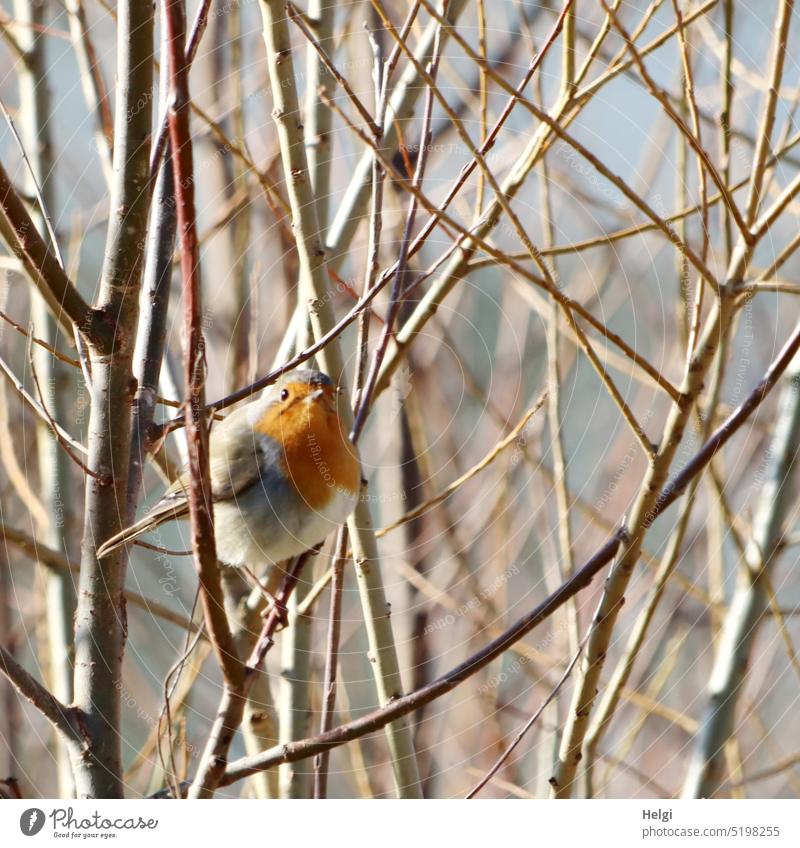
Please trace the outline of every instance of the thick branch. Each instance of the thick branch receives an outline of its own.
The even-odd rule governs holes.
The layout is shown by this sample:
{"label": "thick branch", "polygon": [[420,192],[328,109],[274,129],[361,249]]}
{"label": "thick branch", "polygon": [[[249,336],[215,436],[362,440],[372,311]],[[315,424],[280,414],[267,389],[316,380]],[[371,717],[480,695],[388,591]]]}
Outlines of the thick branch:
{"label": "thick branch", "polygon": [[121,797],[123,793],[120,716],[122,660],[126,633],[124,589],[126,559],[120,550],[99,561],[96,552],[102,542],[119,532],[123,527],[130,435],[130,410],[134,386],[131,367],[138,314],[138,302],[149,201],[149,155],[151,112],[136,105],[150,96],[153,83],[153,17],[151,4],[124,0],[118,7],[114,174],[99,303],[100,313],[114,323],[111,344],[89,335],[92,379],[91,417],[89,422],[84,534],[76,620],[75,703],[80,711],[81,727],[88,745],[86,755],[73,762],[78,797]]}

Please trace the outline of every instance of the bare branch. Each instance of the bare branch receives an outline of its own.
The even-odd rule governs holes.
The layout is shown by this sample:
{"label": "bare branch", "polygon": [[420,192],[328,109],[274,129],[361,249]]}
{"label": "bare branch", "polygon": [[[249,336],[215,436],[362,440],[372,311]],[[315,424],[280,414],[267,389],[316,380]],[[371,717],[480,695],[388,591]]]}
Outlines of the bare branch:
{"label": "bare branch", "polygon": [[65,706],[15,660],[13,656],[4,648],[0,645],[0,670],[14,687],[60,732],[67,741],[78,747],[81,740],[74,708]]}

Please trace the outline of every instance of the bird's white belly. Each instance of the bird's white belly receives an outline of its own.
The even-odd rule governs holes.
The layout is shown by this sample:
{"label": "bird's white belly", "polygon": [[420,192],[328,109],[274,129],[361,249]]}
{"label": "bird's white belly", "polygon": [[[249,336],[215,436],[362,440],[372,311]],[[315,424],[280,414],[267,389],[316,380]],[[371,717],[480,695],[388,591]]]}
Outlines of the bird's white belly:
{"label": "bird's white belly", "polygon": [[227,564],[235,566],[244,565],[251,569],[280,562],[300,554],[324,540],[339,525],[345,521],[355,507],[359,495],[337,488],[326,506],[316,510],[296,504],[282,509],[276,504],[274,509],[258,486],[254,488],[236,501],[217,502],[214,508],[218,558]]}
{"label": "bird's white belly", "polygon": [[318,544],[323,540],[349,517],[355,508],[358,498],[358,493],[351,493],[344,489],[337,487],[333,496],[325,507],[318,510],[308,510],[305,520],[299,534],[302,541],[302,550],[306,550]]}

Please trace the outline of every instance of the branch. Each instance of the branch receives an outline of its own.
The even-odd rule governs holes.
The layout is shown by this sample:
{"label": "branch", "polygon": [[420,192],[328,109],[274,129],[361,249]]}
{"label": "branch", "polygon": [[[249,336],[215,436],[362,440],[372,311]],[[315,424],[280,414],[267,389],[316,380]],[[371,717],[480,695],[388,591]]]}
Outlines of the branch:
{"label": "branch", "polygon": [[[176,213],[174,199],[174,174],[171,166],[160,168],[156,178],[148,230],[140,314],[133,370],[137,383],[132,409],[131,440],[126,501],[126,522],[133,525],[143,476],[145,460],[152,447],[153,437],[152,427],[160,375],[164,356],[176,230]],[[159,107],[166,112],[169,94],[168,62],[163,61],[159,70]],[[161,29],[161,56],[167,56],[167,33]],[[167,143],[166,152],[171,158],[171,150]]]}
{"label": "branch", "polygon": [[[211,0],[202,0],[198,8],[184,53],[187,74],[194,60],[201,40],[207,26]],[[168,110],[165,109],[160,121],[154,141],[150,160],[151,180],[155,181],[160,172],[162,163],[166,155],[170,131]]]}
{"label": "branch", "polygon": [[[333,725],[337,686],[337,678],[341,633],[341,617],[344,580],[344,570],[348,560],[347,553],[348,536],[347,525],[339,529],[335,545],[331,582],[326,654],[325,661],[320,730],[321,734],[331,730]],[[314,799],[326,798],[329,772],[329,752],[325,751],[318,755],[314,764]]]}
{"label": "branch", "polygon": [[767,97],[761,123],[756,136],[757,141],[746,204],[747,220],[748,224],[753,225],[756,219],[762,195],[764,175],[771,146],[772,134],[778,102],[780,85],[786,56],[788,34],[793,14],[793,0],[784,0],[780,4],[780,12],[777,18]]}
{"label": "branch", "polygon": [[188,492],[194,559],[200,582],[200,593],[208,632],[223,674],[224,692],[198,771],[189,793],[190,798],[211,797],[224,768],[226,754],[233,736],[242,719],[245,701],[242,696],[245,674],[226,616],[216,551],[209,467],[209,440],[208,423],[204,413],[205,347],[202,330],[202,301],[195,207],[192,145],[189,122],[188,62],[184,50],[186,22],[182,0],[166,0],[164,8],[168,43],[171,96],[169,114],[169,124],[183,288],[185,341],[184,346],[185,416],[187,435],[189,478]]}
{"label": "branch", "polygon": [[12,655],[0,645],[0,671],[18,691],[22,695],[63,735],[68,742],[80,743],[81,737],[76,724],[75,708],[64,705],[16,661]]}
{"label": "branch", "polygon": [[47,302],[54,315],[70,337],[75,326],[91,341],[98,345],[110,345],[113,338],[112,326],[103,320],[102,316],[85,301],[73,283],[67,276],[41,236],[4,167],[0,163],[0,231],[8,247],[21,263],[28,277]]}
{"label": "branch", "polygon": [[770,462],[767,478],[762,488],[754,522],[754,532],[745,549],[745,561],[723,625],[722,635],[709,680],[707,699],[682,795],[689,798],[712,797],[719,787],[724,766],[724,749],[733,732],[735,715],[755,639],[768,607],[768,584],[781,550],[784,522],[796,507],[791,480],[800,441],[800,356],[787,372],[776,418],[772,443],[766,454]]}
{"label": "branch", "polygon": [[[367,207],[370,195],[373,155],[368,148],[363,152],[335,214],[326,238],[325,249],[331,256],[329,266],[335,269],[345,259],[351,241]],[[383,126],[382,149],[390,158],[396,152],[398,143],[397,120],[413,113],[417,99],[424,90],[415,67],[409,64],[394,86]],[[420,63],[425,64],[430,60],[439,24],[433,20],[428,23],[419,40],[414,55]],[[467,5],[466,0],[452,0],[440,6],[449,25],[441,28],[442,46],[451,33],[452,28]]]}
{"label": "branch", "polygon": [[114,176],[109,203],[109,218],[97,313],[112,322],[108,339],[88,334],[92,381],[91,410],[88,431],[88,465],[93,474],[85,479],[85,514],[75,636],[75,700],[87,746],[87,754],[74,764],[77,796],[94,798],[123,797],[124,785],[122,766],[120,715],[122,664],[126,634],[124,596],[126,558],[121,550],[100,561],[95,553],[102,542],[118,533],[123,527],[130,439],[130,410],[133,391],[132,362],[138,314],[138,302],[149,205],[149,178],[148,155],[152,121],[151,111],[136,106],[151,94],[153,82],[153,12],[151,4],[125,0],[118,4]]}
{"label": "branch", "polygon": [[[300,265],[299,296],[309,302],[309,316],[314,337],[318,342],[333,330],[335,325],[313,192],[307,178],[308,168],[299,113],[297,89],[292,63],[292,51],[287,22],[280,0],[261,0],[260,4],[276,126],[287,189],[291,203],[295,241]],[[356,563],[360,591],[371,651],[375,659],[372,668],[380,701],[384,704],[403,690],[398,660],[380,572],[377,545],[371,525],[369,503],[362,497],[348,522]],[[420,789],[412,738],[407,722],[387,727],[387,739],[391,752],[396,786],[400,797],[418,797]],[[337,342],[333,342],[319,351],[320,366],[345,390],[340,394],[339,413],[347,430],[352,430],[353,421],[343,357]]]}

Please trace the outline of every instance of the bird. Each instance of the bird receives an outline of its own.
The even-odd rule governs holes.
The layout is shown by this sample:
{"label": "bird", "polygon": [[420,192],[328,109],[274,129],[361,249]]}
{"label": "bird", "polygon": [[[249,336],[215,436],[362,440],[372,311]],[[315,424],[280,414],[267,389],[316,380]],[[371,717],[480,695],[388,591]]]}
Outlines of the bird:
{"label": "bird", "polygon": [[[284,374],[258,398],[246,403],[212,426],[209,437],[210,479],[218,560],[252,578],[257,570],[263,572],[263,579],[256,578],[260,587],[272,599],[282,573],[279,563],[299,555],[323,542],[330,532],[349,518],[357,503],[361,484],[361,467],[358,451],[346,432],[337,409],[335,385],[329,376],[317,370],[299,369]],[[104,557],[165,522],[189,517],[188,472],[185,468],[151,510],[138,521],[105,541],[97,550],[97,558]]]}

